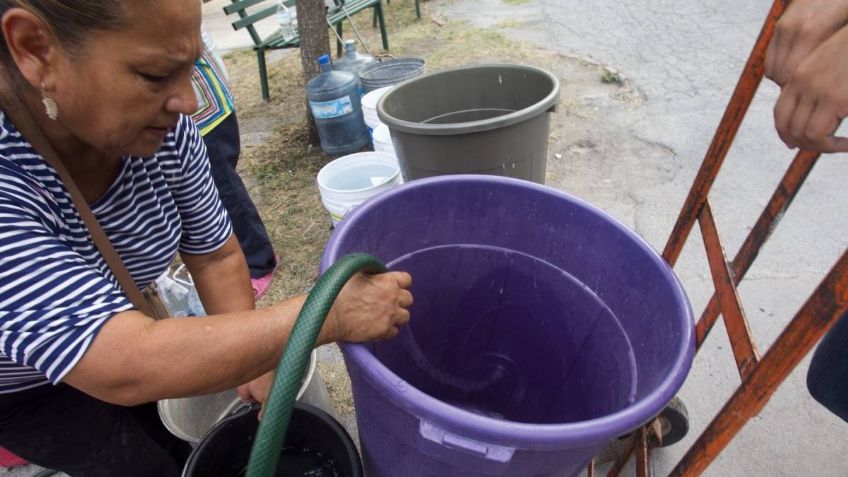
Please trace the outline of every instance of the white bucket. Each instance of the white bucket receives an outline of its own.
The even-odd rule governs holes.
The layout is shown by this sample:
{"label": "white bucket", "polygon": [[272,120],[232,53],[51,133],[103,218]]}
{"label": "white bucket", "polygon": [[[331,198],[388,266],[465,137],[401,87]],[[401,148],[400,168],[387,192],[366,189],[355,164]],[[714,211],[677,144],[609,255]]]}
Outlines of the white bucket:
{"label": "white bucket", "polygon": [[348,212],[366,200],[387,190],[402,182],[399,166],[396,158],[388,154],[377,152],[362,152],[341,157],[330,162],[321,169],[317,176],[317,182],[323,205],[329,213],[333,225],[337,224],[344,216]]}
{"label": "white bucket", "polygon": [[[175,436],[194,445],[198,444],[210,428],[244,404],[235,388],[217,393],[187,398],[167,399],[158,401],[157,405],[160,418],[167,429]],[[313,405],[335,417],[335,411],[324,381],[317,367],[317,354],[313,349],[305,377],[296,397],[298,401]]]}
{"label": "white bucket", "polygon": [[387,125],[381,124],[373,131],[373,145],[375,152],[381,152],[397,157],[392,141],[390,131]]}
{"label": "white bucket", "polygon": [[361,101],[364,121],[370,133],[372,133],[381,123],[377,114],[377,104],[382,96],[388,91],[394,87],[392,86],[386,86],[370,92],[364,95]]}

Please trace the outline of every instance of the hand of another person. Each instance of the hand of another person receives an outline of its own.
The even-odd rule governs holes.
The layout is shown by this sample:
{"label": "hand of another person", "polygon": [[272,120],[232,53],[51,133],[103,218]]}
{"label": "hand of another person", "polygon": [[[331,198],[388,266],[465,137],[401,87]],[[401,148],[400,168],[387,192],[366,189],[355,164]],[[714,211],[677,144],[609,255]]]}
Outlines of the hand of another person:
{"label": "hand of another person", "polygon": [[273,370],[249,382],[238,387],[238,392],[239,396],[243,401],[260,403],[262,406],[257,418],[261,419],[264,412],[264,405],[270,392],[275,376],[275,372]]}
{"label": "hand of another person", "polygon": [[399,333],[398,327],[407,324],[410,318],[408,308],[413,304],[413,298],[409,289],[412,282],[411,276],[404,272],[389,272],[373,275],[358,273],[348,281],[337,298],[331,310],[324,327],[334,341],[362,342],[378,339],[391,339]]}
{"label": "hand of another person", "polygon": [[790,81],[798,66],[821,44],[848,23],[848,0],[793,0],[778,22],[766,54],[765,75],[782,87]]}
{"label": "hand of another person", "polygon": [[848,26],[842,28],[821,44],[799,63],[788,82],[782,87],[780,96],[774,108],[775,125],[781,139],[791,148],[799,148],[825,152],[848,152],[848,138],[833,136],[841,122],[848,114]]}

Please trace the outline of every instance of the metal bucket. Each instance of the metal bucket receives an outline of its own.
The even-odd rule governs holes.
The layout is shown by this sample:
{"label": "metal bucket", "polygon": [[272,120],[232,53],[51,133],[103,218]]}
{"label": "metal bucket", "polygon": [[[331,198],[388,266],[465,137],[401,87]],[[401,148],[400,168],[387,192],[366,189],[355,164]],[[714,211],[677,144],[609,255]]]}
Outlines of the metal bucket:
{"label": "metal bucket", "polygon": [[[238,409],[244,403],[239,397],[236,388],[217,393],[193,397],[161,400],[157,403],[159,415],[166,428],[175,436],[188,442],[193,445],[197,445],[208,431],[217,423]],[[320,408],[335,418],[335,412],[324,381],[317,367],[317,355],[314,349],[311,354],[307,372],[301,387],[297,395],[297,400]]]}
{"label": "metal bucket", "polygon": [[425,71],[425,60],[417,58],[399,58],[384,61],[372,64],[360,71],[359,76],[366,93],[381,88],[394,85],[415,77],[422,75]]}

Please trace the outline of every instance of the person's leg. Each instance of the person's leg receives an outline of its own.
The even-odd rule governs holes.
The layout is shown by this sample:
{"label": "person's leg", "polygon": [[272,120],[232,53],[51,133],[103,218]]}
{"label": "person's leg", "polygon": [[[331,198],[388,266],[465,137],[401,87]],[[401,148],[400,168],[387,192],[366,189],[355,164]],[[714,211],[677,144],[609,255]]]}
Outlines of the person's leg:
{"label": "person's leg", "polygon": [[210,160],[213,178],[222,201],[232,221],[235,234],[246,257],[251,276],[255,279],[263,277],[274,271],[276,265],[276,261],[271,243],[264,225],[236,169],[240,151],[240,141],[238,125],[235,113],[231,113],[226,119],[207,134],[204,138]]}
{"label": "person's leg", "polygon": [[155,413],[155,406],[147,405],[129,408],[102,402],[66,385],[53,386],[47,385],[35,389],[12,394],[0,395],[0,445],[33,463],[50,469],[59,470],[75,477],[104,476],[179,476],[191,446],[167,433]]}
{"label": "person's leg", "polygon": [[819,403],[848,423],[848,313],[842,316],[821,341],[814,354],[807,375],[807,385],[810,393]]}

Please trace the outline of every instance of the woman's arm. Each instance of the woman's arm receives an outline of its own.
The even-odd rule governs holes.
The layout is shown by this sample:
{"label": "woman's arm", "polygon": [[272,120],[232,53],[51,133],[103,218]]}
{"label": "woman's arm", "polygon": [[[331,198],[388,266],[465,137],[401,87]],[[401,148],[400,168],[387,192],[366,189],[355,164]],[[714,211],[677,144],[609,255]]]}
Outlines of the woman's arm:
{"label": "woman's arm", "polygon": [[[250,281],[249,269],[240,246],[234,234],[221,248],[212,254],[202,255],[194,255],[182,254],[182,259],[191,273],[207,313],[212,314],[251,310],[255,308],[254,296]],[[238,393],[244,400],[265,403],[274,379],[274,372],[271,371],[239,386]]]}
{"label": "woman's arm", "polygon": [[181,258],[191,275],[207,314],[211,315],[232,312],[252,310],[255,306],[248,267],[242,251],[235,235],[231,235],[229,239],[224,245],[214,252],[206,255],[197,255],[181,254]]}
{"label": "woman's arm", "polygon": [[[65,382],[99,399],[123,405],[132,405],[162,399],[222,391],[247,382],[273,369],[278,361],[305,297],[299,296],[269,307],[257,310],[156,321],[136,311],[122,312],[112,317],[103,327],[83,357],[65,377]],[[359,274],[353,277],[343,289],[332,309],[319,336],[319,344],[340,340],[356,342],[395,337],[398,332],[397,327],[408,322],[412,296],[408,290],[412,278],[402,271],[370,276]]]}

